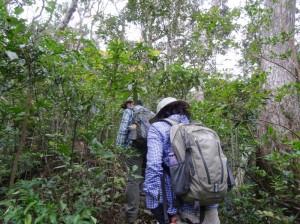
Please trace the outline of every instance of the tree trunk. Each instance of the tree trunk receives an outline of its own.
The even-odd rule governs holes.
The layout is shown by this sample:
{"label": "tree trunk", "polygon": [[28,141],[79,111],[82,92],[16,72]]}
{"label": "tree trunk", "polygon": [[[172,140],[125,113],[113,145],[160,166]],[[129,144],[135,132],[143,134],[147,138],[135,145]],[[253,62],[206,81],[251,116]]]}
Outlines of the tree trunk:
{"label": "tree trunk", "polygon": [[14,184],[17,171],[18,163],[24,147],[25,145],[26,140],[27,126],[29,118],[31,104],[32,98],[32,88],[29,88],[28,92],[26,105],[25,109],[25,113],[23,122],[21,126],[20,135],[20,137],[18,149],[15,155],[12,167],[10,179],[9,184],[10,189],[13,185]]}
{"label": "tree trunk", "polygon": [[[265,0],[265,8],[271,10],[269,27],[263,28],[262,35],[265,41],[278,39],[278,41],[264,44],[262,48],[262,57],[261,66],[262,70],[268,73],[264,88],[271,92],[265,106],[265,109],[260,111],[258,131],[258,136],[261,140],[266,132],[267,132],[270,125],[283,136],[284,133],[288,133],[286,137],[290,139],[297,137],[299,138],[296,133],[299,132],[300,124],[300,115],[298,95],[293,85],[299,81],[296,71],[299,70],[297,60],[292,53],[295,47],[294,34],[295,24],[296,0],[283,0],[277,1],[269,0]],[[283,148],[280,142],[275,139],[269,138],[267,145],[262,147],[258,153],[259,158],[276,150],[288,150],[287,148]],[[276,101],[277,91],[281,88],[292,83],[290,88],[280,102]],[[258,165],[266,171],[271,171],[272,167],[267,167],[266,162],[262,160],[258,161]]]}
{"label": "tree trunk", "polygon": [[73,14],[76,10],[78,2],[78,0],[72,0],[70,5],[65,15],[61,21],[58,27],[58,30],[64,30],[65,28],[69,23]]}
{"label": "tree trunk", "polygon": [[[265,110],[261,111],[260,116],[259,136],[261,137],[266,132],[267,128],[270,124],[283,133],[288,130],[296,133],[299,131],[300,123],[300,119],[299,100],[297,94],[295,93],[286,94],[284,98],[280,102],[276,102],[276,91],[285,85],[298,82],[298,78],[295,71],[298,68],[294,65],[298,64],[293,56],[287,56],[283,60],[279,57],[293,51],[294,43],[293,31],[295,27],[295,20],[296,0],[282,0],[275,4],[273,0],[265,0],[265,6],[273,11],[271,15],[271,24],[269,29],[265,29],[263,33],[264,39],[269,38],[276,37],[280,38],[283,32],[287,35],[287,41],[279,41],[275,44],[267,44],[262,47],[262,60],[261,64],[262,70],[268,72],[269,74],[266,81],[265,89],[271,91],[271,95],[267,102]],[[267,147],[262,149],[263,154],[267,154],[273,151],[276,147],[271,141],[269,147]],[[296,91],[293,87],[292,91]]]}

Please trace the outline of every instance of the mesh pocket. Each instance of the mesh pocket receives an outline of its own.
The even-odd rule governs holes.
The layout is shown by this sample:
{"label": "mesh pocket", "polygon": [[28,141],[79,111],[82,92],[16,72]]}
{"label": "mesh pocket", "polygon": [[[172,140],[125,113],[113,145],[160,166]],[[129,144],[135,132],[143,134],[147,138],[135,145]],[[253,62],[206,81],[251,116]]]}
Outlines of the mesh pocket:
{"label": "mesh pocket", "polygon": [[187,186],[186,182],[189,178],[185,175],[185,162],[182,162],[175,165],[170,166],[170,173],[172,181],[173,190],[176,195],[182,195],[187,193],[189,189],[189,183]]}

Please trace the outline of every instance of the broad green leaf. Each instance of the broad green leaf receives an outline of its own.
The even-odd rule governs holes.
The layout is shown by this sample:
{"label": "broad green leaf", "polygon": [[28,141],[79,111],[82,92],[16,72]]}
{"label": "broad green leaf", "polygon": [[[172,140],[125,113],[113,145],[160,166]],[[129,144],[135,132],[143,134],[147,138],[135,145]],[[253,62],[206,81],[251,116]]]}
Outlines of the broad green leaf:
{"label": "broad green leaf", "polygon": [[40,222],[42,220],[44,220],[42,219],[46,216],[45,212],[43,215],[39,216],[34,220],[34,224],[36,224]]}
{"label": "broad green leaf", "polygon": [[81,111],[85,108],[81,105],[79,105],[78,108],[79,111]]}
{"label": "broad green leaf", "polygon": [[24,59],[20,59],[19,61],[19,65],[22,66],[24,66],[26,62]]}
{"label": "broad green leaf", "polygon": [[31,224],[32,222],[32,218],[31,214],[27,214],[27,215],[24,221],[25,224]]}
{"label": "broad green leaf", "polygon": [[75,224],[79,221],[80,217],[80,215],[78,214],[74,217],[73,222]]}
{"label": "broad green leaf", "polygon": [[132,168],[133,173],[134,172],[138,170],[138,166],[136,165],[135,164]]}
{"label": "broad green leaf", "polygon": [[269,217],[274,217],[274,213],[270,211],[263,211],[263,214]]}
{"label": "broad green leaf", "polygon": [[100,147],[104,147],[103,146],[95,137],[92,141],[92,144],[97,145]]}
{"label": "broad green leaf", "polygon": [[61,210],[65,210],[65,209],[67,206],[67,204],[64,204],[62,200],[60,200],[60,202]]}
{"label": "broad green leaf", "polygon": [[26,215],[28,211],[33,205],[37,203],[37,201],[33,201],[35,202],[32,202],[26,207],[24,211],[24,215]]}
{"label": "broad green leaf", "polygon": [[14,52],[11,51],[7,51],[5,52],[10,59],[11,60],[18,59],[18,55]]}
{"label": "broad green leaf", "polygon": [[150,50],[149,52],[149,56],[156,57],[158,57],[160,55],[161,51],[157,50]]}
{"label": "broad green leaf", "polygon": [[59,148],[62,153],[66,155],[70,152],[70,148],[68,146],[64,145],[60,145],[60,147]]}
{"label": "broad green leaf", "polygon": [[91,111],[94,115],[97,114],[97,107],[94,105],[92,105],[90,111],[91,109]]}
{"label": "broad green leaf", "polygon": [[[9,206],[2,216],[6,216],[7,213],[9,213],[11,211],[11,209],[13,206]],[[4,203],[0,203],[0,205],[9,205]],[[9,203],[10,204],[10,203]]]}
{"label": "broad green leaf", "polygon": [[114,196],[114,197],[112,198],[117,199],[120,195],[119,191],[117,191]]}
{"label": "broad green leaf", "polygon": [[15,216],[16,210],[13,210],[9,211],[9,212],[5,214],[4,219],[4,223],[9,223],[10,220]]}
{"label": "broad green leaf", "polygon": [[268,134],[271,135],[274,133],[274,129],[273,126],[269,125],[267,131],[268,129]]}
{"label": "broad green leaf", "polygon": [[57,223],[57,217],[55,213],[53,213],[50,215],[50,219],[51,223]]}
{"label": "broad green leaf", "polygon": [[17,15],[19,15],[23,13],[24,11],[25,10],[21,7],[17,7],[14,9],[14,13]]}
{"label": "broad green leaf", "polygon": [[[24,24],[20,23],[18,25],[17,23],[16,29],[15,27],[14,33],[17,34],[26,30],[26,26]],[[24,38],[23,39],[24,41]]]}
{"label": "broad green leaf", "polygon": [[91,219],[94,224],[98,223],[97,222],[97,219],[92,216],[91,215]]}

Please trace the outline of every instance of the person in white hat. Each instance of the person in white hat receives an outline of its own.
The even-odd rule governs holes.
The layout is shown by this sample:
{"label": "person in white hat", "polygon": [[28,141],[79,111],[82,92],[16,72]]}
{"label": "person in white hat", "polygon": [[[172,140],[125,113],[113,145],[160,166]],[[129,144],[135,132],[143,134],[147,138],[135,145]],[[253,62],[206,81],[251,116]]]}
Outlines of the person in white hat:
{"label": "person in white hat", "polygon": [[[150,120],[151,126],[148,133],[147,144],[148,145],[147,160],[144,187],[144,191],[146,195],[146,205],[148,209],[150,209],[157,221],[161,224],[165,223],[163,204],[162,178],[165,166],[170,167],[169,153],[173,152],[170,141],[170,134],[171,124],[161,120],[166,118],[174,120],[178,122],[188,124],[190,121],[190,116],[189,105],[186,101],[177,99],[172,97],[168,97],[163,99],[158,103],[156,115]],[[194,211],[194,206],[184,202],[181,207],[182,211],[177,211],[175,204],[176,198],[175,194],[172,189],[171,179],[169,174],[165,171],[165,190],[167,201],[167,214],[169,217],[170,223],[174,224],[182,223],[178,215],[180,212],[182,218],[188,219],[188,223],[199,223],[201,217],[193,215]],[[206,224],[218,224],[220,223],[217,209],[218,205],[211,205],[206,208],[204,222]]]}

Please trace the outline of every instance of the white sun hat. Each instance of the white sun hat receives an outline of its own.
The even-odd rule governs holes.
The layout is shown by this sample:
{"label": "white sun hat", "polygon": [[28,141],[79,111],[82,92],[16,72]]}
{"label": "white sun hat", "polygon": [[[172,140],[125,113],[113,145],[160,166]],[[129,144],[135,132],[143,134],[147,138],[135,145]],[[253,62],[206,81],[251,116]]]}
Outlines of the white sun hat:
{"label": "white sun hat", "polygon": [[157,104],[156,114],[153,118],[149,119],[149,123],[151,124],[157,121],[159,113],[163,110],[162,109],[171,104],[179,103],[184,105],[184,106],[188,108],[190,107],[188,103],[187,102],[183,100],[179,100],[175,98],[171,97],[166,97],[168,98],[163,98],[163,99],[159,101],[158,106]]}

